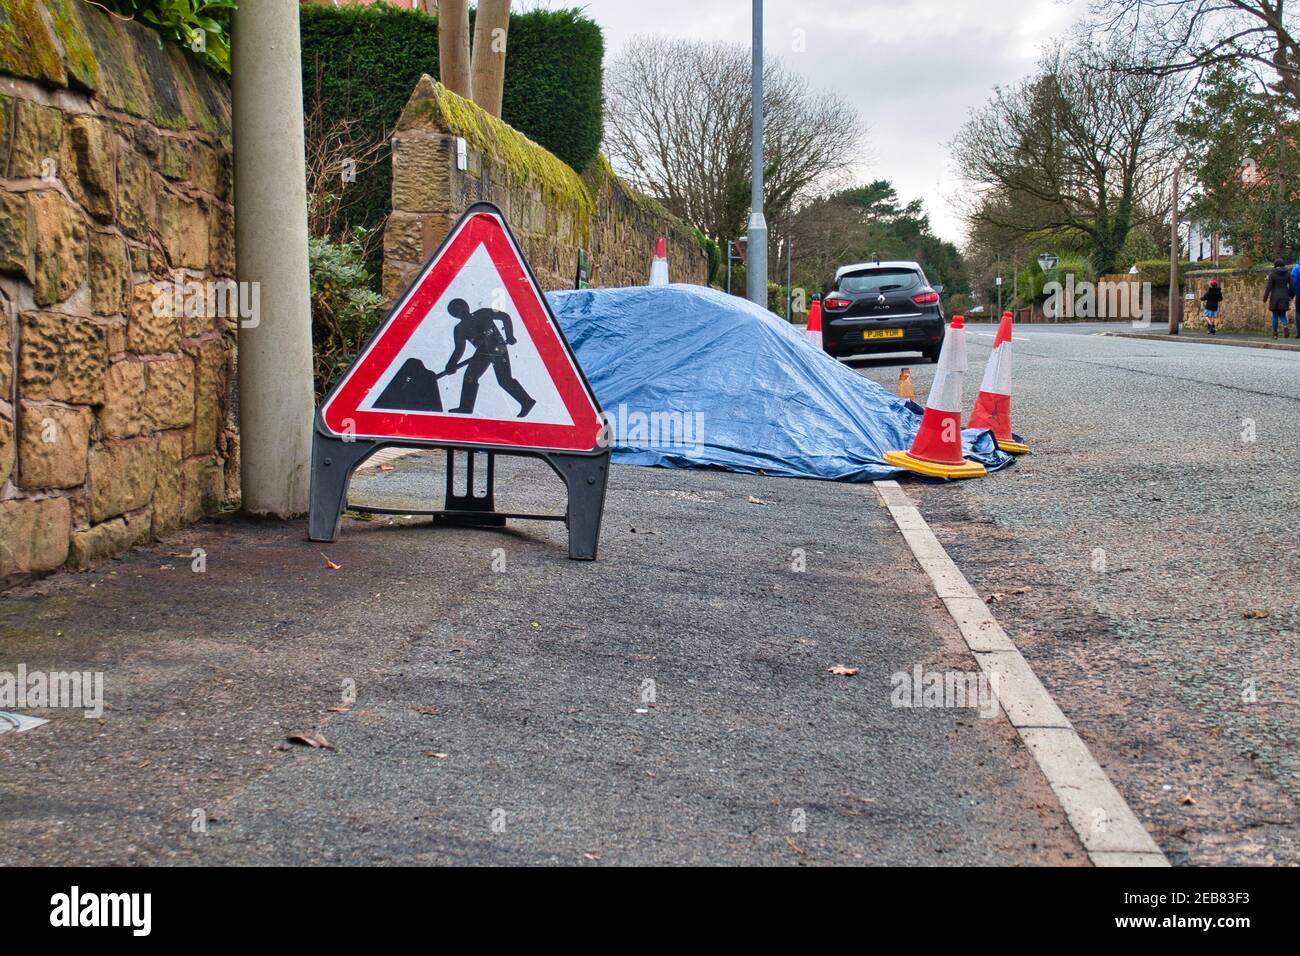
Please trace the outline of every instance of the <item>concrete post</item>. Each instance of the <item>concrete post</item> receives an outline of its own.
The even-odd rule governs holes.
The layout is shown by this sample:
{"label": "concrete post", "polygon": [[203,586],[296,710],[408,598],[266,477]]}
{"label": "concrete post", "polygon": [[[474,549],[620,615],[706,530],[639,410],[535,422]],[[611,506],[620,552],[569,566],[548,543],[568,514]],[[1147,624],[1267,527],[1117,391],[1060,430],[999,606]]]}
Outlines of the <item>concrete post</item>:
{"label": "concrete post", "polygon": [[311,435],[314,404],[303,115],[298,0],[259,0],[239,5],[232,24],[232,79],[237,275],[238,282],[259,284],[260,314],[242,323],[238,336],[238,352],[242,502],[245,512],[282,517],[306,513],[309,503]]}

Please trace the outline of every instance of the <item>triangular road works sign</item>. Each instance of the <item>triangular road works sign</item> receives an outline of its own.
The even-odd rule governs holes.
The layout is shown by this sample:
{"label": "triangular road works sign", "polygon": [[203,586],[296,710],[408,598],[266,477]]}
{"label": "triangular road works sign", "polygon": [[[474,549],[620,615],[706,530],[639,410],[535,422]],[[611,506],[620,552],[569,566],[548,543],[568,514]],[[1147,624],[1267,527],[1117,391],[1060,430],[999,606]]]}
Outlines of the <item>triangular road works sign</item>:
{"label": "triangular road works sign", "polygon": [[326,432],[344,440],[370,440],[578,452],[595,451],[602,428],[600,407],[500,211],[488,204],[477,204],[461,219],[321,406],[320,419]]}

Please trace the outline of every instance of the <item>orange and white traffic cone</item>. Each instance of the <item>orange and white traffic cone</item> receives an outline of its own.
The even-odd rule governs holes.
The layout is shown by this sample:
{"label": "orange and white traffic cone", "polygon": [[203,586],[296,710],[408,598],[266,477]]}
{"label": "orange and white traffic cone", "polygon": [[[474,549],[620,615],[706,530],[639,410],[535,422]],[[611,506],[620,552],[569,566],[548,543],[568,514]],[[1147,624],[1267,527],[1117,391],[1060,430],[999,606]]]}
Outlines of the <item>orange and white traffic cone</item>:
{"label": "orange and white traffic cone", "polygon": [[988,472],[982,464],[964,459],[962,451],[962,433],[961,420],[963,375],[967,367],[967,355],[963,315],[956,315],[948,328],[920,427],[910,451],[889,451],[883,456],[886,462],[922,475],[954,479],[984,476]]}
{"label": "orange and white traffic cone", "polygon": [[805,333],[811,343],[820,350],[823,346],[822,335],[822,315],[821,300],[819,295],[814,295],[811,302]]}
{"label": "orange and white traffic cone", "polygon": [[666,239],[661,237],[656,240],[655,252],[650,275],[649,287],[661,287],[669,285],[669,280]]}
{"label": "orange and white traffic cone", "polygon": [[916,396],[912,374],[910,368],[903,368],[900,372],[897,389],[897,396],[910,400],[915,401]]}
{"label": "orange and white traffic cone", "polygon": [[982,385],[967,427],[992,430],[999,449],[1010,454],[1025,454],[1030,449],[1013,434],[1011,427],[1011,388],[1011,351],[1013,320],[1012,312],[1004,312],[994,342],[992,352],[986,367]]}

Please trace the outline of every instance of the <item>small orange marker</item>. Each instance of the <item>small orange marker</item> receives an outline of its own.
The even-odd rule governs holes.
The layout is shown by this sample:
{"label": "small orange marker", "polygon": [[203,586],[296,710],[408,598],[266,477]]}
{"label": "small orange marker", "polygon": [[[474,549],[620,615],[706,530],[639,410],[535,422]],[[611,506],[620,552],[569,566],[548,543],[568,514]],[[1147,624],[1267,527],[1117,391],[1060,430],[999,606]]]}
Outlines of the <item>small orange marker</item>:
{"label": "small orange marker", "polygon": [[916,398],[912,375],[910,368],[903,368],[900,372],[897,390],[898,396],[914,401]]}

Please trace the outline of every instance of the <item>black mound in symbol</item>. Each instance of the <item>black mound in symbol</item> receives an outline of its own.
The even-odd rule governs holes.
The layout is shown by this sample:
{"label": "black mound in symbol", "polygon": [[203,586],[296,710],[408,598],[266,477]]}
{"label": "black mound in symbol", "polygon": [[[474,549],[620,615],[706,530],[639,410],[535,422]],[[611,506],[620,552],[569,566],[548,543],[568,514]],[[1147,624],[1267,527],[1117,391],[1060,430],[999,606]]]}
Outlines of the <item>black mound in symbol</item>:
{"label": "black mound in symbol", "polygon": [[374,408],[396,409],[427,412],[443,412],[438,386],[439,375],[429,371],[419,359],[408,358],[374,404]]}
{"label": "black mound in symbol", "polygon": [[[465,300],[455,299],[448,304],[448,312],[457,323],[453,331],[454,347],[442,373],[431,373],[418,358],[408,359],[372,407],[442,412],[437,380],[463,367],[467,370],[462,381],[460,404],[449,411],[459,414],[473,414],[479,390],[479,380],[490,367],[500,387],[520,404],[519,419],[527,416],[536,402],[512,374],[507,346],[516,344],[511,316],[506,313],[486,308],[471,312]],[[468,359],[460,360],[468,347],[474,348]],[[504,328],[504,337],[497,327],[498,323]]]}

